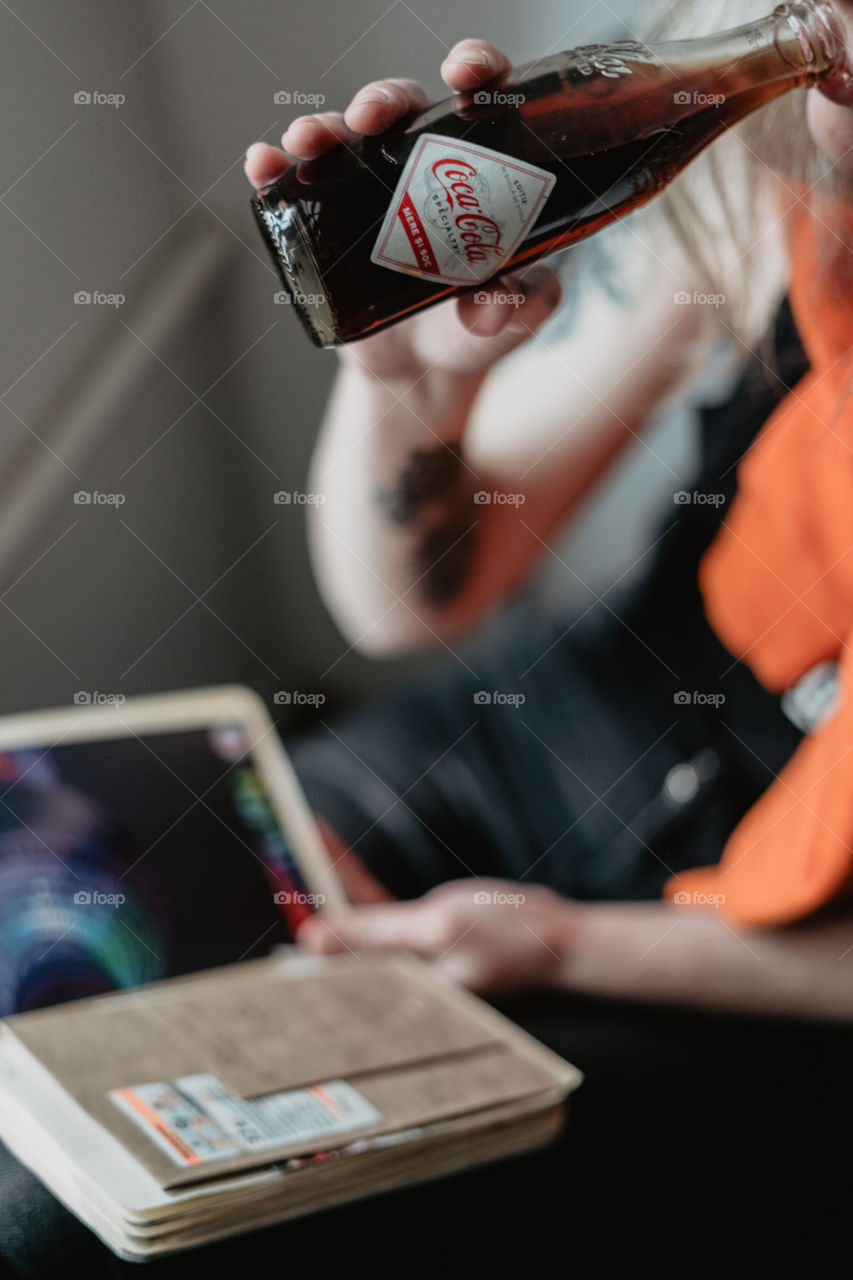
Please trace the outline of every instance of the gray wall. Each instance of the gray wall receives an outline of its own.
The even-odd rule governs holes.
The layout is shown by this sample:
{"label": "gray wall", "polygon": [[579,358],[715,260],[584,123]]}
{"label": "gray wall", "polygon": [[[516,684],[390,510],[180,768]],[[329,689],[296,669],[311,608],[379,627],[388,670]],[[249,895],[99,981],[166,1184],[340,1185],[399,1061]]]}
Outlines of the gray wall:
{"label": "gray wall", "polygon": [[[318,0],[314,3],[222,0],[74,0],[12,0],[0,8],[0,53],[4,99],[0,255],[5,303],[0,390],[2,489],[0,518],[0,633],[6,678],[0,687],[0,711],[70,702],[76,690],[132,693],[228,680],[246,681],[268,696],[277,688],[317,688],[319,673],[336,664],[322,686],[333,699],[369,692],[400,670],[349,654],[317,598],[306,560],[302,509],[273,505],[274,490],[299,488],[334,367],[334,355],[311,349],[292,315],[273,301],[275,282],[250,216],[241,156],[254,138],[276,141],[292,112],[272,100],[276,89],[321,92],[339,106],[363,80],[387,73],[414,74],[441,96],[437,67],[448,45],[467,34],[485,33],[518,61],[614,32],[635,9],[632,0],[587,5],[548,0],[497,6],[490,0]],[[571,552],[582,575],[601,582],[640,534],[658,492],[672,493],[671,474],[650,475],[624,470],[619,488],[572,537]],[[78,491],[122,495],[122,506],[74,503]],[[74,302],[78,292],[125,295],[121,306]],[[122,105],[74,102],[80,94],[125,95]],[[676,448],[671,424],[658,448]]]}

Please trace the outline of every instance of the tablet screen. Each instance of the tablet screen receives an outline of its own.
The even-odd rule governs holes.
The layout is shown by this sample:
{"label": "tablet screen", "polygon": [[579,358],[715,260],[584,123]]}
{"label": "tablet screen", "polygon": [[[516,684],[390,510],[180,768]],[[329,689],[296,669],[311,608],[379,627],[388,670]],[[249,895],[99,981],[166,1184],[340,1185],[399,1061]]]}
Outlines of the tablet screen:
{"label": "tablet screen", "polygon": [[274,946],[292,940],[295,927],[317,904],[303,882],[239,723],[223,722],[213,727],[153,733],[0,752],[0,1016],[265,954]]}

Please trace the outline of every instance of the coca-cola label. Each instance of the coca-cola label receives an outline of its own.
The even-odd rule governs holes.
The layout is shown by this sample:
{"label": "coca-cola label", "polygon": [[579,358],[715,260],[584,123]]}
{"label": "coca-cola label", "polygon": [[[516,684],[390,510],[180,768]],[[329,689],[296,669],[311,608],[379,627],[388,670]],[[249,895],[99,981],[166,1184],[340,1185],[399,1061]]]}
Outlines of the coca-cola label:
{"label": "coca-cola label", "polygon": [[370,258],[375,264],[413,276],[457,286],[474,286],[501,272],[540,215],[556,181],[556,175],[496,151],[467,142],[435,134],[421,135],[401,176]]}

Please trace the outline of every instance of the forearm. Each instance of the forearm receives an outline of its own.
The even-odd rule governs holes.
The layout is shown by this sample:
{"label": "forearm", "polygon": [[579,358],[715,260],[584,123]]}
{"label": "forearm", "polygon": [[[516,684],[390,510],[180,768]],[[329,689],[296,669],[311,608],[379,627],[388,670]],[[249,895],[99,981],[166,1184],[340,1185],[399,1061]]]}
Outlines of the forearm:
{"label": "forearm", "polygon": [[[478,621],[522,583],[543,554],[548,538],[571,514],[643,424],[638,420],[671,382],[676,365],[654,355],[634,375],[631,405],[614,408],[594,391],[565,403],[557,386],[542,393],[550,374],[528,355],[514,377],[527,387],[527,413],[520,404],[509,415],[516,448],[511,463],[500,446],[492,465],[480,438],[471,443],[471,426],[481,405],[486,375],[432,369],[419,380],[395,383],[370,377],[346,364],[339,374],[313,457],[310,486],[322,499],[309,510],[311,558],[321,591],[344,634],[363,651],[382,654],[444,640]],[[533,440],[536,421],[546,421],[555,447]],[[496,439],[501,434],[500,406],[493,406],[491,421]]]}
{"label": "forearm", "polygon": [[344,632],[367,651],[403,647],[412,642],[429,642],[431,630],[445,631],[445,614],[456,604],[469,576],[480,529],[474,497],[481,479],[463,458],[463,439],[470,410],[482,382],[482,375],[434,371],[412,384],[413,378],[394,383],[372,378],[345,364],[340,370],[315,452],[310,484],[324,499],[311,513],[310,535],[313,564],[320,585]]}
{"label": "forearm", "polygon": [[369,652],[386,653],[452,637],[501,603],[535,569],[552,534],[568,519],[625,446],[635,439],[657,406],[697,371],[711,336],[710,323],[702,308],[677,305],[672,282],[686,279],[681,261],[662,273],[660,254],[650,263],[633,252],[623,270],[628,301],[585,287],[579,314],[545,342],[535,332],[555,303],[546,283],[506,286],[524,300],[496,336],[473,336],[447,317],[419,335],[414,351],[372,338],[364,357],[347,349],[314,457],[311,486],[324,500],[309,510],[312,557],[322,593],[347,638]]}
{"label": "forearm", "polygon": [[564,938],[558,970],[558,984],[568,990],[589,995],[772,1015],[813,1017],[840,1020],[853,1019],[853,915],[773,930],[742,929],[728,923],[720,913],[655,903],[567,904]]}

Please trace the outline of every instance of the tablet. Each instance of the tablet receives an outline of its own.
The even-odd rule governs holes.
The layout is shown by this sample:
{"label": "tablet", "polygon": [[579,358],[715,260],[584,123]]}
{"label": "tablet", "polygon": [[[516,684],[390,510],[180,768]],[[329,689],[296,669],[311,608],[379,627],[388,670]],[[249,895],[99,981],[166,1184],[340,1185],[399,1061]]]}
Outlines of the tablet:
{"label": "tablet", "polygon": [[60,709],[0,718],[0,1016],[259,956],[292,941],[300,922],[314,911],[347,901],[275,728],[260,698],[248,688],[229,686],[123,700],[118,698]]}

